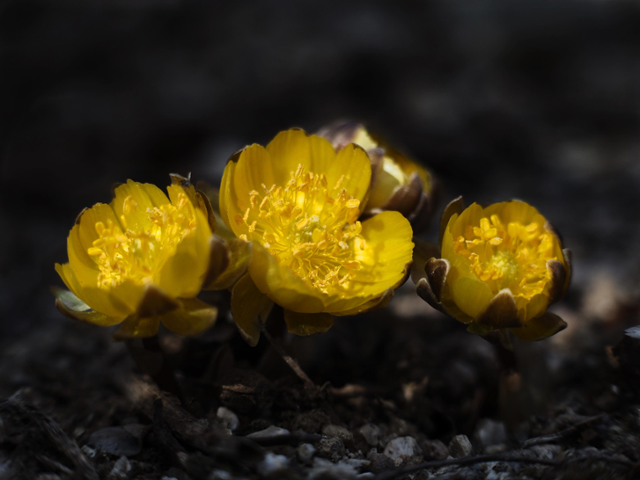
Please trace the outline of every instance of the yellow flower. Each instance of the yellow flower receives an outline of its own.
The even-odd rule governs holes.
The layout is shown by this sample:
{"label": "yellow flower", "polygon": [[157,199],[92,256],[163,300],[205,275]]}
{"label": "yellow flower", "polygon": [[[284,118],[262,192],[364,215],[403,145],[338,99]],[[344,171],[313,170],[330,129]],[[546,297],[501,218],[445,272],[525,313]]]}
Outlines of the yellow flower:
{"label": "yellow flower", "polygon": [[229,246],[214,237],[215,221],[209,205],[204,196],[198,192],[182,177],[172,175],[173,184],[168,187],[169,198],[156,186],[130,181],[117,187],[113,201],[109,205],[99,203],[81,213],[67,240],[69,263],[54,266],[70,292],[55,288],[56,304],[62,313],[72,318],[103,326],[123,323],[115,336],[120,338],[152,336],[156,334],[160,322],[176,333],[187,335],[197,334],[211,325],[216,319],[217,309],[195,298],[204,284],[213,285],[225,275],[229,276],[230,265],[240,268],[237,259],[230,261]]}
{"label": "yellow flower", "polygon": [[384,212],[361,223],[358,219],[369,190],[371,171],[370,161],[363,149],[356,145],[348,145],[337,153],[328,141],[315,135],[308,136],[303,130],[293,129],[279,133],[266,147],[254,144],[233,156],[224,171],[220,194],[221,216],[234,234],[253,243],[253,256],[248,273],[234,287],[232,293],[232,313],[242,333],[250,344],[257,343],[259,336],[259,320],[264,321],[274,302],[285,308],[285,319],[290,332],[303,335],[325,331],[333,325],[333,316],[352,315],[386,305],[393,295],[393,290],[405,281],[412,256],[412,232],[409,222],[397,212]]}
{"label": "yellow flower", "polygon": [[329,140],[337,151],[352,143],[356,143],[368,152],[371,162],[373,171],[370,195],[364,210],[365,216],[388,210],[400,212],[409,220],[415,232],[425,230],[437,199],[437,193],[432,176],[425,168],[413,161],[378,138],[371,135],[362,124],[352,122],[347,122],[327,127],[320,130],[318,134]]}
{"label": "yellow flower", "polygon": [[438,252],[429,252],[428,246],[421,244],[416,247],[413,277],[417,285],[417,293],[432,306],[469,325],[468,331],[483,335],[497,329],[508,329],[518,338],[531,341],[543,339],[556,333],[566,327],[566,322],[545,310],[562,297],[568,286],[571,274],[570,251],[562,249],[562,242],[555,230],[535,208],[522,201],[502,202],[483,208],[476,203],[465,209],[460,197],[446,208],[441,221],[441,258],[437,258]]}

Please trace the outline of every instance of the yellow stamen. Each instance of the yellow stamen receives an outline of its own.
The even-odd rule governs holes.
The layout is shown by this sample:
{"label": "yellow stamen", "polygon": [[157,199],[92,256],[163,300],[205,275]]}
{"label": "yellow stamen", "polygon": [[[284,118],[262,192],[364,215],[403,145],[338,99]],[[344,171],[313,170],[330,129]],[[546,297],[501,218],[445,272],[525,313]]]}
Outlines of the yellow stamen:
{"label": "yellow stamen", "polygon": [[494,214],[490,218],[482,218],[477,226],[467,226],[463,236],[459,236],[454,242],[454,252],[468,258],[471,271],[481,280],[489,285],[494,293],[504,288],[510,288],[515,297],[521,296],[527,299],[544,292],[550,278],[546,265],[548,260],[555,259],[552,235],[546,232],[542,226],[535,223],[525,225],[516,221],[503,225],[498,216]]}
{"label": "yellow stamen", "polygon": [[[87,250],[88,254],[94,258],[100,271],[96,282],[100,288],[107,290],[128,281],[138,284],[145,284],[150,282],[155,274],[159,272],[166,260],[174,254],[179,243],[194,233],[196,226],[196,219],[193,207],[184,193],[179,193],[177,205],[169,204],[148,209],[144,212],[139,211],[133,198],[129,196],[123,202],[121,225],[108,220],[107,225],[99,221],[94,225],[98,237]],[[147,227],[126,228],[130,225],[147,225]],[[127,222],[134,215],[139,217],[138,221]]]}
{"label": "yellow stamen", "polygon": [[238,213],[235,219],[238,225],[246,226],[246,236],[249,240],[260,242],[283,264],[291,268],[294,273],[312,286],[326,292],[333,288],[345,288],[360,267],[356,254],[356,249],[364,249],[366,244],[360,235],[363,227],[358,220],[360,201],[341,188],[344,181],[343,175],[332,190],[328,188],[326,175],[306,171],[301,164],[290,175],[290,179],[284,188],[275,185],[268,189],[263,185],[263,193],[249,192],[249,207],[241,217]]}

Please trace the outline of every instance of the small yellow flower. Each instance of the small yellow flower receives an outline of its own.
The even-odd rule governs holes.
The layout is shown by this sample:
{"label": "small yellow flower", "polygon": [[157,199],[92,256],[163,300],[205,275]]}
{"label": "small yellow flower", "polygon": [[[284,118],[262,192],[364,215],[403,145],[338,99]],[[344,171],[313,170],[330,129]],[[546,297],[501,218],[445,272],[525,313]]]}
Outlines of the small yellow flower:
{"label": "small yellow flower", "polygon": [[497,329],[508,329],[521,340],[540,340],[556,333],[566,327],[566,323],[555,315],[546,311],[549,305],[560,299],[568,286],[571,274],[570,251],[562,249],[561,239],[542,215],[533,207],[522,201],[502,202],[483,208],[476,203],[465,209],[459,197],[446,208],[441,221],[441,258],[436,258],[437,252],[430,252],[423,243],[416,248],[413,276],[419,295],[434,307],[469,325],[468,331],[483,335]]}
{"label": "small yellow flower", "polygon": [[372,178],[370,194],[364,210],[365,216],[388,210],[400,212],[409,220],[415,232],[425,230],[437,199],[437,194],[432,176],[425,168],[413,161],[378,138],[371,135],[362,124],[352,122],[347,122],[324,128],[319,131],[319,135],[329,140],[337,151],[352,143],[357,144],[367,151],[372,165]]}
{"label": "small yellow flower", "polygon": [[337,153],[328,141],[315,135],[308,136],[303,130],[292,129],[278,134],[265,148],[255,144],[234,155],[227,165],[222,180],[220,195],[221,216],[237,237],[253,242],[253,256],[248,273],[234,287],[232,293],[232,313],[242,333],[250,344],[255,344],[259,337],[259,320],[264,321],[274,302],[285,308],[285,319],[290,332],[303,335],[325,331],[333,325],[333,316],[352,315],[386,305],[399,285],[404,282],[412,256],[412,232],[409,222],[397,212],[384,212],[363,222],[358,220],[369,189],[371,174],[370,160],[364,150],[356,145],[348,145]]}
{"label": "small yellow flower", "polygon": [[55,288],[56,305],[66,316],[102,326],[122,324],[115,337],[122,338],[156,335],[160,322],[176,333],[191,335],[201,332],[215,321],[218,310],[196,298],[204,283],[213,284],[225,273],[231,263],[228,257],[228,247],[212,235],[215,225],[213,215],[204,196],[190,186],[187,179],[173,175],[173,184],[168,187],[169,198],[156,186],[130,181],[117,187],[113,201],[109,205],[99,203],[81,213],[67,240],[69,263],[54,266],[70,292]]}

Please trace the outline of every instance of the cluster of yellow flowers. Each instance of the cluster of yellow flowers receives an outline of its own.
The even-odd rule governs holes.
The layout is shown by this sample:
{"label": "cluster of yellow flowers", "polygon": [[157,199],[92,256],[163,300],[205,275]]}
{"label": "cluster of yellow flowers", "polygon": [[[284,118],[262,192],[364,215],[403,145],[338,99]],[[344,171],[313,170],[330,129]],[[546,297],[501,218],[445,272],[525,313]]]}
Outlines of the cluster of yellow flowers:
{"label": "cluster of yellow flowers", "polygon": [[315,136],[295,128],[278,134],[266,147],[254,144],[234,154],[226,165],[218,196],[209,197],[192,186],[189,179],[174,174],[167,195],[155,186],[131,181],[117,187],[111,204],[97,204],[80,214],[67,240],[69,262],[55,268],[69,290],[55,289],[57,308],[67,316],[101,326],[120,325],[115,338],[155,336],[160,324],[181,335],[194,335],[210,327],[216,320],[217,308],[196,298],[201,290],[231,289],[231,312],[246,342],[254,346],[260,338],[260,322],[265,322],[274,305],[282,306],[288,331],[302,336],[327,331],[336,317],[354,315],[386,306],[411,272],[418,294],[435,308],[469,325],[468,331],[482,335],[506,335],[507,329],[522,340],[539,340],[560,331],[566,324],[546,309],[566,291],[571,272],[569,256],[556,232],[534,207],[519,201],[503,202],[483,208],[475,203],[465,210],[460,197],[446,207],[441,219],[439,248],[414,238],[414,232],[425,228],[435,203],[436,191],[430,172],[369,134],[361,124],[349,123],[324,128]]}

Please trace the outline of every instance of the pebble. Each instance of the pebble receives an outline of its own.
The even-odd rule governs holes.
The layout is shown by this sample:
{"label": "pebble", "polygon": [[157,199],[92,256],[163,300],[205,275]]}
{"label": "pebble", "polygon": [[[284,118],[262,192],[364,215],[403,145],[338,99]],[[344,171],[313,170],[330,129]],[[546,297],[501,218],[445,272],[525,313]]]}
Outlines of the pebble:
{"label": "pebble", "polygon": [[485,449],[490,446],[495,445],[507,443],[507,434],[505,426],[503,422],[487,419],[481,419],[478,423],[474,433],[474,439],[478,447]]}
{"label": "pebble", "polygon": [[88,443],[91,447],[109,454],[117,456],[124,456],[128,457],[137,455],[142,449],[142,437],[145,435],[135,436],[131,433],[122,427],[106,427],[93,432],[89,438]]}
{"label": "pebble", "polygon": [[331,437],[338,437],[344,440],[353,440],[353,435],[349,430],[344,427],[332,424],[327,424],[322,427],[322,434]]}
{"label": "pebble", "polygon": [[336,462],[342,458],[345,454],[345,446],[343,440],[339,437],[329,437],[323,436],[323,437],[318,444],[319,448],[319,453],[326,458],[328,458],[333,461]]}
{"label": "pebble", "polygon": [[115,463],[113,468],[106,478],[115,480],[124,479],[128,478],[128,472],[132,469],[131,465],[129,461],[125,456],[121,456]]}
{"label": "pebble", "polygon": [[449,456],[449,452],[447,447],[442,441],[438,440],[424,440],[420,445],[423,455],[426,460],[441,460],[445,459]]}
{"label": "pebble", "polygon": [[246,436],[249,438],[258,438],[290,434],[289,430],[278,427],[272,425],[272,426],[260,431],[254,432]]}
{"label": "pebble", "polygon": [[416,456],[421,455],[422,452],[415,438],[408,436],[404,437],[399,437],[390,441],[385,448],[383,454],[394,460],[396,464],[401,463]]}
{"label": "pebble", "polygon": [[351,458],[346,458],[341,460],[341,463],[344,463],[350,465],[359,470],[364,467],[370,465],[370,460]]}
{"label": "pebble", "polygon": [[95,458],[97,451],[89,446],[88,445],[84,445],[81,449],[84,454],[88,457],[91,458]]}
{"label": "pebble", "polygon": [[472,451],[472,446],[467,436],[465,435],[457,435],[452,438],[449,444],[448,449],[451,456],[455,458],[462,458],[470,455]]}
{"label": "pebble", "polygon": [[296,452],[297,457],[300,462],[306,464],[310,464],[316,452],[316,448],[312,445],[307,443],[303,443],[297,447]]}
{"label": "pebble", "polygon": [[562,451],[561,446],[553,444],[542,444],[540,445],[535,445],[527,449],[533,453],[535,457],[543,459],[551,460],[557,457]]}
{"label": "pebble", "polygon": [[279,455],[269,452],[268,451],[262,461],[258,463],[257,468],[258,473],[263,476],[268,476],[274,472],[288,468],[289,460],[285,455]]}
{"label": "pebble", "polygon": [[394,460],[383,454],[372,451],[368,454],[368,459],[370,462],[369,469],[370,467],[371,472],[376,473],[376,474],[396,467]]}
{"label": "pebble", "polygon": [[227,428],[231,431],[233,431],[238,428],[239,424],[239,420],[236,414],[233,411],[223,406],[218,408],[216,415],[221,424]]}
{"label": "pebble", "polygon": [[369,423],[364,425],[358,430],[368,444],[372,446],[377,446],[380,438],[381,433],[380,428],[376,425]]}

